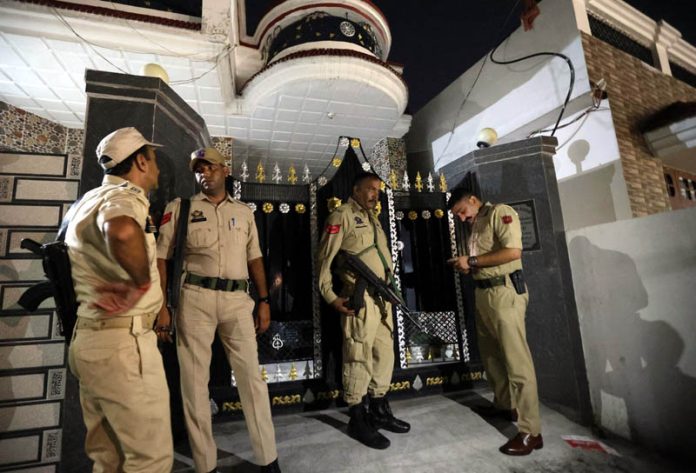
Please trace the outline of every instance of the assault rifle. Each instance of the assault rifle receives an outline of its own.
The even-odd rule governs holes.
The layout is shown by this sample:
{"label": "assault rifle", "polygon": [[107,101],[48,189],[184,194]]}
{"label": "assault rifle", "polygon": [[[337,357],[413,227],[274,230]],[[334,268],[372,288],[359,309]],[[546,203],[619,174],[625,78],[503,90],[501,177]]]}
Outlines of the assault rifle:
{"label": "assault rifle", "polygon": [[45,275],[48,280],[32,286],[23,293],[18,302],[21,306],[30,312],[36,311],[41,303],[50,297],[55,299],[55,309],[58,316],[60,333],[65,337],[67,343],[69,343],[77,318],[77,303],[71,273],[71,268],[67,245],[61,239],[43,244],[27,238],[21,241],[20,247],[28,250],[41,257]]}
{"label": "assault rifle", "polygon": [[374,290],[376,295],[380,296],[383,300],[390,303],[401,311],[423,334],[428,341],[433,344],[446,344],[440,337],[434,335],[430,335],[426,329],[419,323],[415,320],[414,316],[406,304],[397,290],[388,283],[380,278],[356,255],[341,250],[339,257],[344,267],[348,269],[357,276],[354,291],[347,306],[357,313],[365,305],[364,296],[369,287]]}

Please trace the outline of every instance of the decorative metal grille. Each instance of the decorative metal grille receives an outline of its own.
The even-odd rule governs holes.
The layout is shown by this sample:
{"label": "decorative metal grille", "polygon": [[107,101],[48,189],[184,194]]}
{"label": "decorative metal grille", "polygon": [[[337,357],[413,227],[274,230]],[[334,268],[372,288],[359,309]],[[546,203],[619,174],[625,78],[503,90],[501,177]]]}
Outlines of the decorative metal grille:
{"label": "decorative metal grille", "polygon": [[[445,312],[411,312],[411,317],[404,317],[405,338],[408,345],[414,345],[429,344],[433,345],[438,344],[456,343],[458,338],[457,334],[455,313],[451,311]],[[414,322],[418,322],[419,328]]]}
{"label": "decorative metal grille", "polygon": [[316,265],[316,256],[318,249],[319,232],[318,223],[317,190],[317,184],[313,182],[309,185],[310,213],[311,262],[312,274],[312,302],[314,331],[313,335],[314,345],[314,360],[315,362],[313,371],[315,379],[323,377],[322,351],[322,335],[321,324],[320,295],[318,285],[318,269]]}
{"label": "decorative metal grille", "polygon": [[294,46],[320,41],[346,42],[360,46],[372,52],[378,57],[382,57],[382,51],[369,24],[365,23],[356,23],[346,18],[334,16],[322,11],[318,11],[310,14],[282,29],[275,30],[269,38],[262,51],[264,59],[270,61],[279,53]]}
{"label": "decorative metal grille", "polygon": [[[466,362],[470,362],[470,357],[468,343],[468,339],[466,325],[464,303],[464,297],[462,292],[461,281],[459,274],[455,272],[454,274],[457,308],[460,315],[459,322],[460,322],[461,338],[462,359]],[[449,210],[447,213],[448,223],[448,227],[450,238],[450,248],[452,257],[460,256],[457,246],[457,236],[455,226],[454,216]],[[447,192],[446,195],[446,200],[448,203],[452,193]]]}
{"label": "decorative metal grille", "polygon": [[404,335],[406,343],[406,367],[411,367],[425,363],[437,363],[453,361],[457,361],[461,359],[458,346],[457,318],[452,310],[447,312],[412,312],[411,317],[419,324],[417,325],[408,317],[403,317]]}
{"label": "decorative metal grille", "polygon": [[597,18],[590,15],[588,15],[591,31],[593,36],[633,56],[649,65],[654,66],[653,59],[651,50],[625,34]]}
{"label": "decorative metal grille", "polygon": [[[393,190],[388,188],[386,190],[388,206],[388,213],[391,248],[391,254],[394,271],[394,280],[398,290],[402,290],[401,284],[397,238],[398,239],[395,217],[395,204]],[[395,312],[396,316],[397,339],[398,345],[399,363],[401,368],[407,368],[406,347],[406,340],[404,326],[404,318],[400,309],[396,308]]]}
{"label": "decorative metal grille", "polygon": [[313,345],[313,325],[312,320],[300,320],[298,321],[272,321],[267,331],[258,338],[259,362],[263,364],[304,360],[308,360],[312,359],[314,354]]}

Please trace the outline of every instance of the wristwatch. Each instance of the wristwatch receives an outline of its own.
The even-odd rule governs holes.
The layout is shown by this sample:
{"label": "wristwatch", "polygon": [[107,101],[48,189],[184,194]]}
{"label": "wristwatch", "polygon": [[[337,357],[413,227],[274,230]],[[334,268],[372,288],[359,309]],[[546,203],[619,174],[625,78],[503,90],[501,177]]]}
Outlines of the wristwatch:
{"label": "wristwatch", "polygon": [[262,297],[258,298],[257,302],[260,303],[265,303],[270,304],[270,297],[268,296],[264,296],[266,297]]}
{"label": "wristwatch", "polygon": [[476,256],[472,256],[468,258],[467,263],[469,267],[477,267],[478,265],[478,261]]}

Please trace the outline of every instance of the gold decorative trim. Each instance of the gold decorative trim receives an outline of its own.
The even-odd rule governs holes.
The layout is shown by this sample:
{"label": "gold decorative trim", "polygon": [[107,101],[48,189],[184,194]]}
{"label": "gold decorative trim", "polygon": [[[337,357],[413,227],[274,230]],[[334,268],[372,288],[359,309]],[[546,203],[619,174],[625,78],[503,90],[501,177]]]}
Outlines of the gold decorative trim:
{"label": "gold decorative trim", "polygon": [[321,392],[317,393],[316,399],[319,400],[332,400],[337,399],[341,395],[341,391],[339,390],[332,390],[334,391],[329,391]]}
{"label": "gold decorative trim", "polygon": [[407,380],[399,382],[391,383],[390,387],[390,391],[394,391],[392,392],[407,390],[411,388],[411,382]]}
{"label": "gold decorative trim", "polygon": [[441,376],[437,376],[439,377],[428,377],[426,380],[426,386],[430,386],[441,385],[445,383],[445,378]]}
{"label": "gold decorative trim", "polygon": [[224,402],[222,406],[222,411],[225,412],[233,412],[240,411],[242,410],[242,406],[241,401],[234,401],[230,402]]}
{"label": "gold decorative trim", "polygon": [[272,398],[271,405],[275,406],[276,405],[292,405],[301,403],[301,394],[295,394],[293,395],[275,396]]}
{"label": "gold decorative trim", "polygon": [[482,380],[484,372],[482,371],[474,371],[476,372],[463,373],[461,376],[461,380],[464,381],[473,381]]}

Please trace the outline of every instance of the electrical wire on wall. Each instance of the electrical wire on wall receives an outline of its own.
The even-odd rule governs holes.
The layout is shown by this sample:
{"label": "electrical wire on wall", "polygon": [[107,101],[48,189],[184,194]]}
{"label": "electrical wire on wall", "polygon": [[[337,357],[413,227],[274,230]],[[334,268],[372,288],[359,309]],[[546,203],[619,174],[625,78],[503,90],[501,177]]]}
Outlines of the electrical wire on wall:
{"label": "electrical wire on wall", "polygon": [[[483,59],[480,67],[475,78],[464,97],[454,117],[451,129],[450,130],[448,139],[439,157],[434,160],[434,167],[436,167],[439,162],[445,155],[451,143],[457,124],[458,119],[478,81],[489,57],[488,53]],[[496,40],[499,45],[502,41],[500,38],[504,31],[505,27],[516,10],[521,0],[516,0],[513,6],[509,12],[496,35]]]}
{"label": "electrical wire on wall", "polygon": [[528,55],[515,59],[504,61],[496,60],[493,56],[496,51],[502,43],[499,43],[491,52],[489,56],[491,62],[500,65],[507,65],[517,63],[537,57],[548,56],[561,58],[565,60],[569,68],[570,74],[568,91],[559,115],[551,132],[550,136],[554,136],[562,118],[573,91],[575,79],[575,70],[572,62],[570,58],[564,54],[553,52],[541,52]]}
{"label": "electrical wire on wall", "polygon": [[[177,53],[142,35],[136,28],[132,26],[128,20],[124,20],[128,26],[150,42],[168,52],[170,56],[177,57],[186,58],[193,62],[214,63],[211,67],[200,74],[186,79],[170,81],[169,85],[178,85],[195,82],[217,68],[223,58],[230,54],[234,48],[227,44],[222,47],[220,51],[213,56],[209,56],[198,60],[195,55],[190,55]],[[98,56],[117,70],[125,74],[132,74],[116,64],[98,50],[97,48],[108,49],[112,48],[99,44],[87,39],[75,30],[75,29],[59,11],[53,6],[52,12],[64,26],[65,26],[80,40],[84,43]],[[152,51],[129,50],[128,52],[136,54],[145,54],[152,55]]]}
{"label": "electrical wire on wall", "polygon": [[[550,136],[554,136],[558,128],[570,99],[574,88],[575,76],[575,70],[571,59],[567,56],[560,53],[544,51],[509,60],[498,60],[494,58],[494,54],[503,42],[504,40],[498,39],[495,47],[484,58],[477,74],[455,115],[448,139],[439,157],[433,161],[435,169],[438,163],[445,155],[454,135],[458,119],[461,113],[480,77],[487,60],[499,65],[507,65],[524,61],[537,57],[546,56],[557,57],[565,60],[569,68],[570,74],[568,91],[561,109],[555,124],[551,131]],[[497,36],[499,38],[502,34],[506,25],[519,5],[520,0],[517,0],[504,21]],[[549,130],[540,130],[536,133],[548,132]]]}
{"label": "electrical wire on wall", "polygon": [[586,121],[590,113],[598,111],[609,111],[610,107],[601,107],[601,102],[606,96],[604,93],[606,86],[606,81],[602,77],[597,84],[592,84],[592,91],[591,95],[593,104],[573,119],[561,125],[556,124],[556,126],[552,129],[541,129],[531,132],[526,138],[530,138],[536,135],[565,128],[581,120],[583,120],[578,127],[573,133],[571,137],[561,144],[556,147],[556,151],[565,146],[579,131]]}

